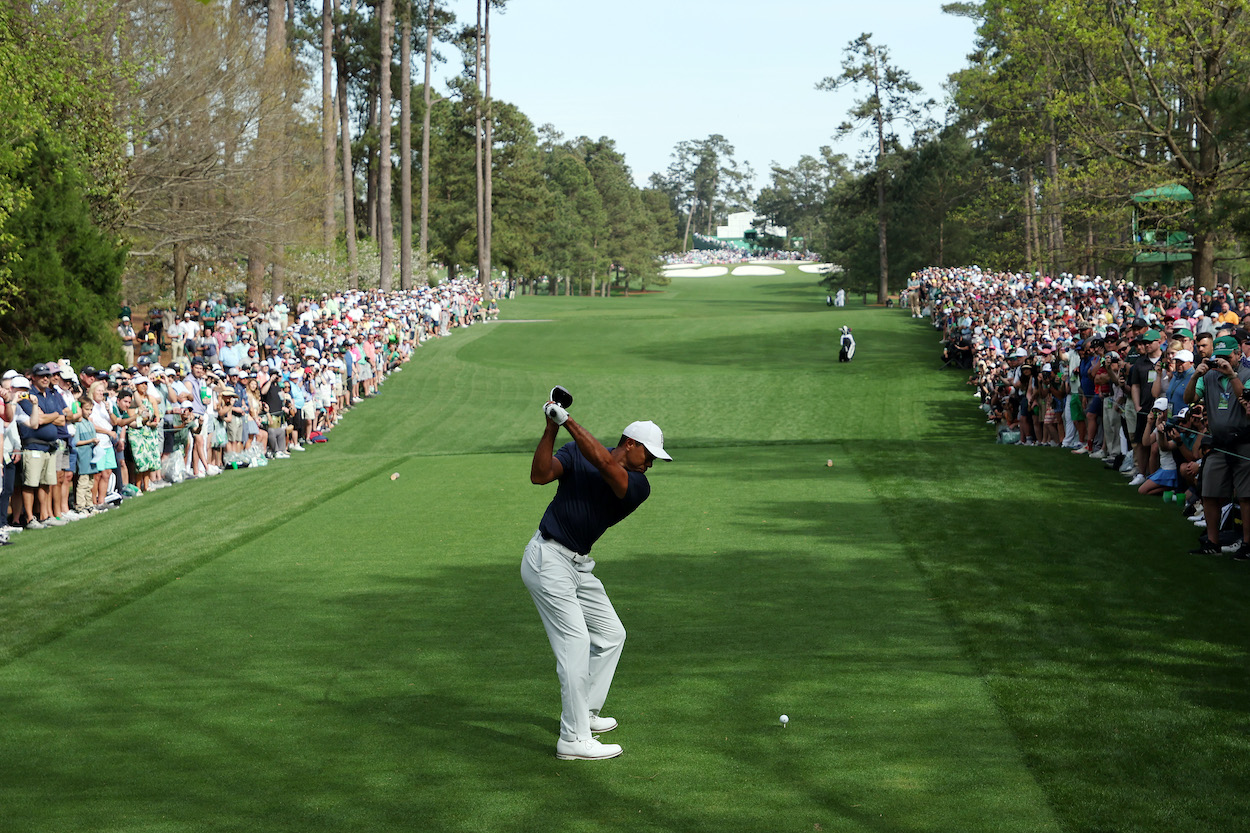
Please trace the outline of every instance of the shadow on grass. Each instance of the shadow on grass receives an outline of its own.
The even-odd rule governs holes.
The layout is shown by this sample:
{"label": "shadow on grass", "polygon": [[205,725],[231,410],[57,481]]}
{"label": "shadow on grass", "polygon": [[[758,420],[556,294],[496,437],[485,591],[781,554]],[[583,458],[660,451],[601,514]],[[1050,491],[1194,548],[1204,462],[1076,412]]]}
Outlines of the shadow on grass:
{"label": "shadow on grass", "polygon": [[[479,555],[447,567],[428,564],[421,548],[383,568],[316,577],[219,574],[194,597],[145,607],[142,619],[86,633],[75,650],[38,652],[9,668],[5,731],[0,736],[0,780],[13,829],[99,829],[122,817],[128,829],[723,830],[815,829],[1036,831],[1054,829],[1047,803],[1069,830],[1236,830],[1250,808],[1241,786],[1249,776],[1246,573],[1235,564],[1183,556],[1193,529],[1127,490],[1103,494],[1118,480],[1059,450],[998,448],[988,442],[841,444],[874,491],[810,498],[804,481],[833,474],[760,449],[732,458],[735,474],[760,478],[769,497],[738,493],[720,546],[632,537],[608,550],[598,571],[631,633],[610,705],[626,755],[611,764],[581,766],[553,761],[558,695],[552,658],[514,560]],[[394,528],[358,529],[350,541],[336,522],[304,520],[301,543],[335,564],[352,559],[367,538],[390,542]],[[673,490],[718,468],[673,467]],[[332,529],[344,546],[323,546],[314,532]],[[455,535],[483,536],[467,523]]]}
{"label": "shadow on grass", "polygon": [[746,334],[739,336],[719,336],[685,340],[676,347],[670,342],[627,348],[623,352],[657,362],[662,362],[733,367],[745,370],[815,370],[837,364],[838,348],[837,330],[833,327],[830,331],[810,330],[793,332],[786,340],[785,349],[779,349],[776,340]]}
{"label": "shadow on grass", "polygon": [[[960,656],[886,527],[874,522],[873,504],[780,503],[757,507],[759,520],[786,518],[775,547],[708,550],[633,547],[637,555],[607,557],[599,570],[631,635],[609,704],[627,755],[608,765],[554,761],[559,703],[553,659],[515,561],[359,575],[343,589],[321,581],[204,586],[202,596],[148,610],[149,643],[97,644],[92,666],[40,667],[39,684],[9,699],[0,759],[8,816],[16,823],[46,821],[50,805],[70,830],[117,815],[131,820],[130,829],[400,830],[542,830],[699,831],[801,829],[1038,831],[1050,823],[968,664]],[[56,745],[36,742],[72,726]],[[783,732],[776,721],[783,710],[794,720]]]}
{"label": "shadow on grass", "polygon": [[1250,721],[1249,609],[1246,604],[1250,573],[1225,559],[1198,559],[1185,554],[1196,534],[1176,511],[1125,487],[1121,478],[1061,450],[994,446],[951,443],[948,454],[899,446],[861,466],[874,490],[897,520],[901,538],[988,684],[1067,829],[1100,830],[1234,829],[1250,807],[1238,785],[1250,776],[1250,761],[1227,750],[1242,747]]}

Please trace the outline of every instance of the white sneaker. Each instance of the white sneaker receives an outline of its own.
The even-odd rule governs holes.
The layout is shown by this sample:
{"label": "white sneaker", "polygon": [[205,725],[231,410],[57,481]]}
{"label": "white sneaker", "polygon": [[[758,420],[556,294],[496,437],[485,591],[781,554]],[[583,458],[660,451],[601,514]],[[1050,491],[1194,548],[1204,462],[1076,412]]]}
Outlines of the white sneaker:
{"label": "white sneaker", "polygon": [[212,476],[219,475],[222,470],[221,468],[211,464],[207,466],[207,475]]}
{"label": "white sneaker", "polygon": [[290,446],[288,450],[293,451],[302,451],[300,452],[307,450],[300,444],[295,444],[297,445]]}
{"label": "white sneaker", "polygon": [[19,533],[24,530],[24,527],[15,526],[7,524],[0,528],[0,533],[11,535]]}
{"label": "white sneaker", "polygon": [[1093,452],[1087,456],[1091,459],[1096,459],[1100,460],[1105,459],[1107,455],[1101,449]]}
{"label": "white sneaker", "polygon": [[596,739],[592,738],[587,740],[571,741],[561,739],[557,742],[556,753],[556,758],[562,760],[602,760],[616,757],[622,754],[622,746],[615,744],[602,744]]}
{"label": "white sneaker", "polygon": [[1128,485],[1136,487],[1144,483],[1147,479],[1145,475],[1141,474],[1137,474],[1132,480],[1130,480]]}
{"label": "white sneaker", "polygon": [[618,723],[614,718],[608,717],[604,717],[591,713],[589,722],[590,730],[594,733],[607,733],[617,728]]}
{"label": "white sneaker", "polygon": [[61,527],[66,526],[68,522],[57,517],[53,516],[44,521],[45,526],[50,526]]}

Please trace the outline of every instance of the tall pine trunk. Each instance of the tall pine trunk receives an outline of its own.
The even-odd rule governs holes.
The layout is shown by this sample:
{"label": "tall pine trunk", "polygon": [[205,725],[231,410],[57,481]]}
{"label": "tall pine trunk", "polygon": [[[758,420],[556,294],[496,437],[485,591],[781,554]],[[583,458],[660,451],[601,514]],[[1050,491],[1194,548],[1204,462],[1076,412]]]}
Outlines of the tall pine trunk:
{"label": "tall pine trunk", "polygon": [[401,91],[400,158],[401,186],[400,288],[406,290],[413,286],[412,266],[412,195],[411,166],[412,162],[411,143],[411,66],[412,0],[404,0],[404,10],[401,28]]}
{"label": "tall pine trunk", "polygon": [[490,14],[491,0],[485,0],[483,37],[484,45],[485,105],[483,147],[483,178],[484,186],[482,206],[484,243],[482,260],[485,267],[480,274],[480,282],[487,300],[491,295],[490,285],[492,269],[493,188],[493,104],[491,94],[490,41]]}
{"label": "tall pine trunk", "polygon": [[878,296],[878,303],[884,304],[888,296],[888,269],[887,224],[885,193],[885,174],[884,165],[886,154],[886,147],[884,133],[884,115],[881,109],[881,86],[879,56],[875,48],[872,54],[873,62],[873,86],[877,109],[874,118],[877,130],[878,150],[876,161],[876,177],[878,212],[879,268],[880,270]]}
{"label": "tall pine trunk", "polygon": [[321,92],[322,118],[323,209],[322,232],[325,255],[329,258],[334,251],[335,223],[334,209],[336,132],[332,90],[333,40],[333,0],[322,0],[322,88]]}
{"label": "tall pine trunk", "polygon": [[476,220],[478,273],[480,283],[485,266],[485,244],[483,148],[481,93],[483,50],[483,0],[477,0],[477,25],[475,36],[474,117],[475,147],[476,199]]}
{"label": "tall pine trunk", "polygon": [[1047,177],[1047,187],[1045,193],[1045,204],[1048,223],[1048,268],[1052,275],[1058,275],[1065,260],[1065,247],[1063,229],[1062,197],[1060,191],[1058,156],[1058,140],[1056,128],[1052,119],[1049,123],[1050,133],[1045,152],[1045,162]]}
{"label": "tall pine trunk", "polygon": [[391,292],[394,250],[391,204],[392,200],[391,170],[391,66],[393,31],[393,0],[381,0],[380,11],[380,36],[381,40],[380,73],[378,177],[378,224],[380,236],[380,262],[379,285],[382,291]]}
{"label": "tall pine trunk", "polygon": [[[273,165],[268,180],[270,192],[277,195],[282,184],[279,172],[281,165],[279,150],[283,128],[278,119],[285,110],[280,100],[283,95],[284,81],[282,72],[286,50],[285,23],[286,6],[284,0],[268,0],[268,15],[264,56],[264,73],[265,81],[257,128],[257,141],[259,156],[268,165]],[[255,229],[247,252],[246,297],[248,302],[259,307],[263,302],[266,261],[271,249],[260,235],[270,233]],[[273,246],[274,257],[280,259],[282,250]]]}
{"label": "tall pine trunk", "polygon": [[423,86],[423,99],[424,103],[421,163],[421,211],[418,268],[424,280],[428,282],[429,220],[429,200],[430,184],[429,173],[431,154],[430,139],[432,98],[431,91],[432,45],[434,37],[434,20],[435,0],[429,0],[427,8],[424,79]]}
{"label": "tall pine trunk", "polygon": [[[377,197],[378,187],[377,147],[370,148],[366,141],[364,147],[366,167],[366,183],[365,204],[367,233],[369,238],[375,242],[379,242]],[[368,104],[368,120],[365,127],[364,135],[366,136],[378,125],[378,108],[379,96],[375,93],[370,93]]]}
{"label": "tall pine trunk", "polygon": [[341,140],[341,162],[343,181],[345,239],[348,261],[348,287],[356,290],[359,286],[359,277],[357,232],[355,212],[355,184],[352,160],[350,124],[347,96],[346,50],[347,46],[346,38],[340,38],[340,50],[336,58],[337,80],[336,93],[338,100]]}
{"label": "tall pine trunk", "polygon": [[1032,167],[1026,169],[1023,187],[1024,219],[1025,266],[1027,271],[1032,272],[1034,268],[1035,251],[1033,247],[1033,240],[1035,232],[1034,223],[1035,225]]}

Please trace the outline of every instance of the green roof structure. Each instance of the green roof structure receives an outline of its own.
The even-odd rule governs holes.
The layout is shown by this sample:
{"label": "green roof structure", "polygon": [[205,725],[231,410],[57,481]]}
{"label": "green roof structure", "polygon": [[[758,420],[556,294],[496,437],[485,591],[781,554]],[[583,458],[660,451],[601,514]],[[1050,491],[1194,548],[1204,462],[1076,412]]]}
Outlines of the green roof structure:
{"label": "green roof structure", "polygon": [[1193,194],[1188,189],[1181,185],[1171,184],[1144,190],[1133,194],[1131,198],[1134,202],[1141,203],[1166,200],[1179,201],[1193,201]]}

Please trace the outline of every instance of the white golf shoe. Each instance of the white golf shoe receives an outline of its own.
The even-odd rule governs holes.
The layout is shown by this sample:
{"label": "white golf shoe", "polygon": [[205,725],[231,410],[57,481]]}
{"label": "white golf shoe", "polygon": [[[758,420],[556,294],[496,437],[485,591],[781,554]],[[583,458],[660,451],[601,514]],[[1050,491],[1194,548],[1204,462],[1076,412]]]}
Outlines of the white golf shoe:
{"label": "white golf shoe", "polygon": [[622,754],[622,746],[615,744],[602,744],[596,739],[592,738],[587,740],[571,741],[561,739],[557,742],[556,753],[556,758],[562,760],[601,760],[613,758]]}
{"label": "white golf shoe", "polygon": [[590,716],[589,728],[594,733],[604,733],[609,732],[617,728],[618,723],[614,718],[598,716],[600,715],[593,713]]}

